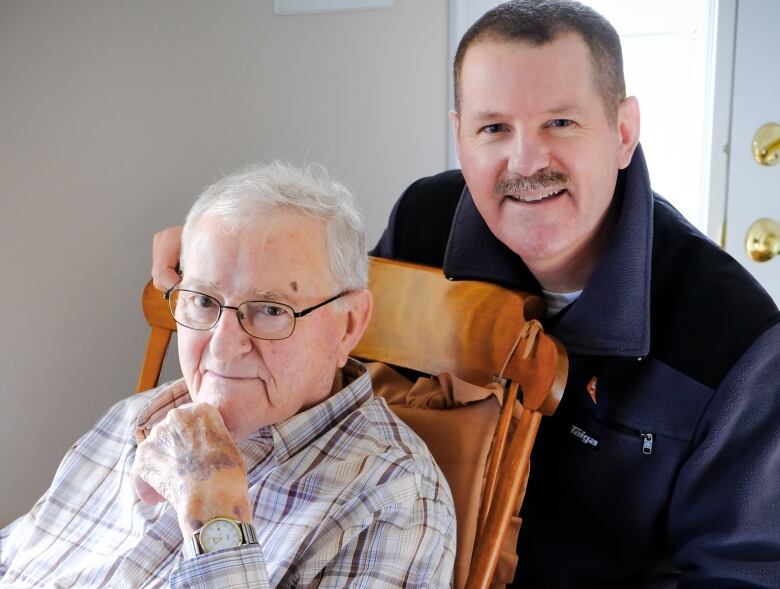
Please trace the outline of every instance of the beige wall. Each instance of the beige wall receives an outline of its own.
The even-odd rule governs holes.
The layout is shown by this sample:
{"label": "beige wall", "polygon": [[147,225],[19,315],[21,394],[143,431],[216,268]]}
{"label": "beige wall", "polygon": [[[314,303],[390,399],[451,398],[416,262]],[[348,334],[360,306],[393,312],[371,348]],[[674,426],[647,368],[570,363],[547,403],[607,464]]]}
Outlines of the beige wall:
{"label": "beige wall", "polygon": [[146,335],[138,304],[141,287],[148,278],[151,238],[156,229],[179,222],[199,190],[222,174],[250,162],[281,158],[322,162],[336,171],[360,196],[372,242],[378,237],[395,198],[412,179],[444,169],[446,157],[447,0],[396,0],[394,9],[291,17],[274,17],[272,0],[132,0],[3,0],[0,4],[0,267],[2,302],[0,350],[0,462],[0,526],[27,510],[48,484],[63,453],[107,407],[133,390]]}

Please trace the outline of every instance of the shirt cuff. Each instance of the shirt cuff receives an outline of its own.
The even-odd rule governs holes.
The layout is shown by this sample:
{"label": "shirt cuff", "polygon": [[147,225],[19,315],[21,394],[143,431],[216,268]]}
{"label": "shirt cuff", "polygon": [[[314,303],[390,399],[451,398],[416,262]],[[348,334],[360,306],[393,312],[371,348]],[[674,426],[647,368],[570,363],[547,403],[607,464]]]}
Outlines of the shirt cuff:
{"label": "shirt cuff", "polygon": [[170,588],[198,588],[209,589],[215,587],[230,589],[261,588],[270,587],[264,559],[261,548],[258,544],[250,544],[237,547],[203,554],[191,559],[182,559],[175,566],[170,577]]}

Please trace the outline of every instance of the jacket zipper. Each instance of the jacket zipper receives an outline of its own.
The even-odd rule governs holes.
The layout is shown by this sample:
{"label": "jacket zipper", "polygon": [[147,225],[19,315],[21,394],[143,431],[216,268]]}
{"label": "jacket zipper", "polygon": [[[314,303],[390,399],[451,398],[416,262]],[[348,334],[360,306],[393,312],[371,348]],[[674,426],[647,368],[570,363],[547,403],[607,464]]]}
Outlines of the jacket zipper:
{"label": "jacket zipper", "polygon": [[643,454],[648,455],[652,454],[654,442],[654,434],[635,429],[613,422],[601,419],[595,416],[593,416],[597,421],[610,428],[633,436],[637,436],[642,439],[642,450]]}

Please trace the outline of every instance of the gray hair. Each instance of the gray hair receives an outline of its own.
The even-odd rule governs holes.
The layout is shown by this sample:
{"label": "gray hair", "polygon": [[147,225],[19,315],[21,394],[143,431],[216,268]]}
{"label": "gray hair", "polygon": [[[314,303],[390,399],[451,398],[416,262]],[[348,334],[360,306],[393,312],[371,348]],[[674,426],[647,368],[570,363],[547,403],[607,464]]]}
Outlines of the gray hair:
{"label": "gray hair", "polygon": [[189,211],[183,228],[181,260],[185,260],[189,241],[194,228],[203,216],[215,217],[231,231],[250,226],[257,219],[258,215],[283,208],[288,208],[321,220],[324,224],[331,274],[338,288],[345,290],[361,290],[367,288],[368,261],[365,246],[365,236],[362,219],[354,195],[341,183],[333,178],[322,165],[312,164],[299,168],[285,162],[276,161],[269,164],[252,166],[224,178],[207,188],[198,198]]}

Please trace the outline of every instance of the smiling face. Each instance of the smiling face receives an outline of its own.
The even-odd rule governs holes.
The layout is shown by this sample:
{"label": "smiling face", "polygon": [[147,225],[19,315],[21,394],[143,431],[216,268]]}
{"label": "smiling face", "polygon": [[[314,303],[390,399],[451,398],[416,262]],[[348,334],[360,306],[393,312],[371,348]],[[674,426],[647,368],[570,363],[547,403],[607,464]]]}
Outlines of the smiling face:
{"label": "smiling face", "polygon": [[583,288],[609,232],[606,223],[619,169],[627,167],[638,141],[639,119],[637,102],[629,97],[618,106],[617,122],[608,119],[600,93],[595,89],[589,50],[579,35],[572,33],[558,35],[552,42],[537,46],[517,41],[480,40],[468,48],[463,61],[460,80],[460,113],[451,113],[463,173],[478,210],[495,236],[520,256],[546,289],[561,291]]}
{"label": "smiling face", "polygon": [[[343,296],[340,303],[330,303],[297,320],[293,334],[288,339],[269,341],[252,338],[241,328],[235,310],[225,309],[216,326],[205,332],[179,326],[178,334],[179,361],[193,402],[206,402],[218,409],[228,429],[237,441],[261,427],[278,423],[322,401],[330,394],[337,369],[345,364],[349,353],[360,337],[370,314],[370,295],[366,290]],[[249,300],[271,300],[288,304],[297,310],[316,304],[338,293],[339,289],[330,275],[324,225],[320,220],[286,209],[281,209],[267,214],[243,228],[228,233],[222,223],[207,214],[198,221],[192,232],[182,266],[184,270],[181,287],[211,295],[226,305],[235,306]]]}

